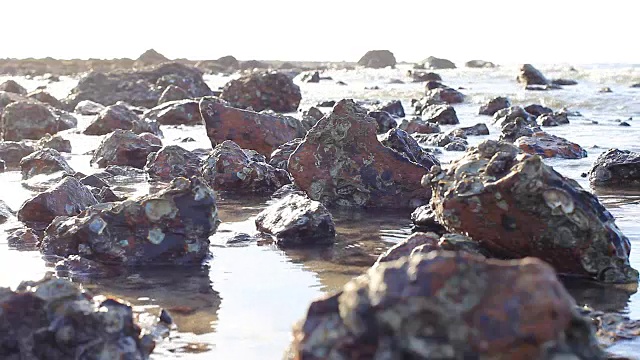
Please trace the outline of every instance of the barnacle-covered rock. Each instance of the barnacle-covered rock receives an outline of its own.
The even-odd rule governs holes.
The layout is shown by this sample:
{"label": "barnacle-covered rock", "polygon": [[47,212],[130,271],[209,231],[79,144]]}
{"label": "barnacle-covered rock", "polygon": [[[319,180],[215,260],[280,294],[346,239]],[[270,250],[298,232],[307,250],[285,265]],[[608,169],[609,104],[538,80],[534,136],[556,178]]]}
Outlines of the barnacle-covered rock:
{"label": "barnacle-covered rock", "polygon": [[202,161],[197,155],[177,145],[169,145],[156,152],[149,154],[144,170],[148,173],[151,179],[163,181],[170,181],[177,177],[184,177],[189,178],[193,176],[200,176],[201,173]]}
{"label": "barnacle-covered rock", "polygon": [[305,360],[330,359],[460,359],[474,358],[524,360],[565,358],[582,359],[603,359],[604,355],[599,348],[589,324],[577,312],[574,301],[558,280],[552,268],[537,259],[529,258],[518,261],[489,260],[462,252],[433,251],[425,255],[420,254],[375,266],[364,275],[348,282],[341,291],[311,303],[304,321],[294,327],[290,358]]}
{"label": "barnacle-covered rock", "polygon": [[41,174],[51,174],[61,172],[71,175],[75,174],[75,172],[57,150],[48,148],[44,148],[33,153],[23,158],[20,162],[20,166],[23,180],[25,180]]}
{"label": "barnacle-covered rock", "polygon": [[154,340],[148,335],[142,335],[141,329],[135,322],[132,308],[121,300],[99,296],[94,297],[69,281],[62,279],[46,278],[37,282],[22,282],[15,291],[0,287],[0,337],[3,341],[0,345],[0,355],[6,360],[31,359],[49,359],[53,360],[72,359],[118,359],[147,360],[155,345]]}
{"label": "barnacle-covered rock", "polygon": [[100,204],[90,207],[75,217],[57,217],[46,230],[45,236],[41,244],[41,251],[46,255],[56,255],[60,256],[79,255],[88,259],[105,263],[117,263],[130,266],[172,264],[177,265],[198,264],[209,254],[209,238],[216,230],[219,223],[214,193],[211,188],[194,176],[191,180],[184,178],[175,178],[169,186],[154,194],[119,202]]}
{"label": "barnacle-covered rock", "polygon": [[15,141],[26,139],[38,140],[47,134],[54,134],[60,131],[69,129],[74,126],[73,122],[78,120],[70,120],[69,115],[44,104],[32,100],[14,102],[6,106],[3,111],[0,124],[2,132],[2,136],[4,140]]}
{"label": "barnacle-covered rock", "polygon": [[610,149],[600,155],[592,166],[588,173],[590,184],[597,187],[629,187],[636,188],[640,183],[640,153],[632,152],[628,150]]}
{"label": "barnacle-covered rock", "polygon": [[200,111],[205,123],[208,137],[214,147],[226,140],[232,140],[243,148],[255,150],[268,157],[280,145],[299,137],[303,137],[306,131],[298,120],[290,117],[259,113],[233,108],[204,97],[200,102]]}
{"label": "barnacle-covered rock", "polygon": [[257,229],[262,232],[275,236],[278,246],[283,247],[306,246],[333,243],[335,235],[335,227],[331,214],[320,202],[309,199],[305,194],[293,193],[276,201],[257,215],[255,222]]}
{"label": "barnacle-covered rock", "polygon": [[320,120],[307,134],[303,141],[289,158],[288,168],[297,186],[308,194],[311,199],[320,201],[326,205],[335,205],[349,207],[376,207],[399,208],[415,207],[427,201],[430,197],[420,189],[420,180],[426,169],[393,150],[382,145],[376,138],[376,122],[368,116],[366,110],[358,105],[352,100],[342,100],[334,106],[332,113]]}
{"label": "barnacle-covered rock", "polygon": [[498,257],[508,258],[537,257],[549,262],[558,272],[585,276],[606,282],[638,282],[638,272],[629,265],[630,241],[619,230],[612,215],[605,209],[595,196],[581,188],[575,181],[565,178],[543,162],[540,157],[519,153],[519,149],[507,143],[488,140],[472,148],[461,158],[444,170],[434,169],[422,181],[431,185],[433,196],[431,204],[437,219],[449,232],[464,233],[481,242],[482,246]]}
{"label": "barnacle-covered rock", "polygon": [[232,80],[224,86],[221,97],[236,107],[245,109],[250,108],[254,111],[260,111],[268,109],[278,112],[292,112],[296,111],[301,100],[301,95],[300,88],[294,84],[293,80],[284,73],[272,72],[254,72],[238,79]]}
{"label": "barnacle-covered rock", "polygon": [[205,161],[202,170],[202,174],[211,187],[216,190],[240,193],[272,193],[284,185],[291,182],[289,175],[285,170],[271,166],[263,161],[253,161],[262,159],[251,159],[244,150],[232,141],[228,140],[216,146]]}
{"label": "barnacle-covered rock", "polygon": [[587,157],[587,152],[579,145],[561,137],[549,134],[545,132],[536,132],[529,136],[524,136],[517,139],[515,145],[519,147],[524,153],[539,155],[544,158],[553,158],[576,159]]}
{"label": "barnacle-covered rock", "polygon": [[403,155],[413,162],[423,166],[427,169],[431,169],[432,166],[441,164],[433,154],[427,152],[419,145],[417,141],[406,132],[400,129],[391,129],[380,140],[383,145],[392,149]]}
{"label": "barnacle-covered rock", "polygon": [[91,164],[103,168],[111,165],[130,166],[141,169],[145,166],[148,155],[153,152],[160,150],[161,146],[149,142],[145,138],[130,131],[117,129],[105,137],[94,154],[91,160]]}

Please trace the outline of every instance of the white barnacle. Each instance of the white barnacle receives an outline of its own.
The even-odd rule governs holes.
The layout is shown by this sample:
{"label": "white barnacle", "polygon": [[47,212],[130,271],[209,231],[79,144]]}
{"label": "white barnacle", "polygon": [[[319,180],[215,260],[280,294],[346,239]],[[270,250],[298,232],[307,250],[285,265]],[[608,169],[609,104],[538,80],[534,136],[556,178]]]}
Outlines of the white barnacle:
{"label": "white barnacle", "polygon": [[560,208],[564,214],[568,214],[573,213],[575,207],[574,202],[571,197],[566,191],[556,188],[552,189],[549,189],[543,192],[543,197],[547,206],[552,209]]}
{"label": "white barnacle", "polygon": [[150,242],[156,245],[160,244],[164,240],[165,236],[164,232],[161,229],[157,228],[151,228],[148,233],[148,237],[147,237],[149,241]]}
{"label": "white barnacle", "polygon": [[106,221],[101,218],[102,217],[96,216],[89,224],[89,229],[94,233],[98,235],[101,235],[104,229],[105,229],[107,225]]}

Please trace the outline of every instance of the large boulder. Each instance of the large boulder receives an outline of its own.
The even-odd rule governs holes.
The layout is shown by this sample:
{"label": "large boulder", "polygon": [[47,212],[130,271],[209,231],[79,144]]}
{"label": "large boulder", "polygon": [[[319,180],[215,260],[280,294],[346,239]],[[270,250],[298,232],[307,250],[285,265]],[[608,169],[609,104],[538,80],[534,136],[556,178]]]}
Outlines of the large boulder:
{"label": "large boulder", "polygon": [[640,183],[640,153],[617,149],[613,148],[608,150],[600,155],[594,163],[588,173],[590,184],[597,187],[617,187],[622,188],[626,187],[633,188],[637,188]]}
{"label": "large boulder", "polygon": [[252,111],[242,110],[227,106],[212,98],[203,98],[199,105],[201,115],[205,123],[209,139],[213,147],[226,140],[232,140],[243,148],[255,150],[268,157],[280,145],[299,137],[303,137],[306,131],[300,122],[294,118],[269,114],[257,113]]}
{"label": "large boulder", "polygon": [[533,85],[548,85],[549,82],[542,73],[530,64],[525,64],[521,66],[517,79],[518,82],[526,86]]}
{"label": "large boulder", "polygon": [[367,52],[358,62],[358,65],[370,68],[374,68],[377,69],[381,68],[390,67],[394,68],[396,64],[396,59],[394,55],[391,51],[387,50],[372,50]]}
{"label": "large boulder", "polygon": [[410,160],[428,169],[435,165],[441,165],[435,156],[427,152],[419,145],[417,141],[406,132],[400,129],[392,129],[385,133],[384,135],[380,140],[383,145],[394,150],[403,155]]}
{"label": "large boulder", "polygon": [[285,170],[271,166],[263,161],[263,159],[252,158],[237,144],[230,140],[226,140],[215,147],[205,161],[202,170],[202,174],[211,187],[217,190],[245,194],[257,193],[270,194],[274,192],[281,187],[291,182],[289,175]]}
{"label": "large boulder", "polygon": [[376,122],[368,116],[366,110],[358,105],[352,100],[342,100],[334,106],[332,113],[320,120],[307,134],[303,141],[289,158],[288,167],[296,185],[307,193],[311,199],[320,201],[327,205],[335,205],[349,207],[376,207],[399,208],[415,207],[428,200],[430,195],[420,190],[420,180],[426,169],[380,143],[376,136]]}
{"label": "large boulder", "polygon": [[31,228],[38,230],[43,230],[58,216],[73,216],[78,214],[87,208],[98,203],[91,191],[72,176],[67,176],[50,189],[35,196],[23,203],[18,213],[18,219],[26,224]]}
{"label": "large boulder", "polygon": [[7,92],[21,95],[25,95],[27,94],[27,90],[22,86],[13,80],[8,80],[0,84],[0,91],[4,91]]}
{"label": "large boulder", "polygon": [[106,106],[114,104],[119,101],[125,101],[131,105],[149,108],[156,106],[161,95],[168,85],[177,85],[187,91],[192,98],[211,95],[211,90],[204,81],[201,73],[198,69],[178,63],[170,62],[146,69],[140,70],[118,70],[107,73],[91,72],[81,79],[76,87],[72,89],[70,94],[63,102],[71,109],[75,108],[78,103],[84,100],[90,100]]}
{"label": "large boulder", "polygon": [[422,60],[422,65],[427,69],[455,69],[456,65],[451,61],[446,59],[438,58],[431,56],[430,56],[423,61]]}
{"label": "large boulder", "polygon": [[417,255],[382,264],[371,269],[364,275],[350,281],[336,294],[327,296],[312,303],[303,321],[294,327],[291,357],[297,359],[438,359],[603,359],[604,355],[597,342],[589,322],[578,313],[575,302],[557,278],[552,268],[539,260],[530,258],[519,261],[490,260],[469,254],[435,251],[425,255]]}
{"label": "large boulder", "polygon": [[479,110],[479,115],[487,115],[492,116],[500,110],[511,107],[511,101],[506,97],[495,97],[487,102],[486,104],[481,106]]}
{"label": "large boulder", "polygon": [[428,105],[422,109],[421,115],[423,119],[427,121],[432,123],[436,123],[440,125],[455,125],[459,123],[455,109],[452,106],[441,104],[437,105]]}
{"label": "large boulder", "polygon": [[158,101],[158,105],[171,101],[177,101],[187,99],[189,98],[189,93],[185,90],[178,86],[174,85],[168,85],[161,95]]}
{"label": "large boulder", "polygon": [[83,100],[78,102],[73,111],[82,115],[97,115],[106,108],[105,106],[90,100]]}
{"label": "large boulder", "polygon": [[161,146],[151,143],[141,136],[130,131],[117,129],[104,138],[95,152],[91,160],[92,165],[102,168],[112,165],[130,166],[141,169],[146,165],[148,154],[160,150]]}
{"label": "large boulder", "polygon": [[3,359],[11,360],[26,359],[125,359],[147,360],[155,345],[152,335],[142,335],[142,331],[136,322],[136,317],[131,306],[120,300],[103,296],[96,296],[67,280],[48,277],[38,282],[28,281],[21,283],[15,291],[8,288],[0,288],[0,336],[3,340],[0,350]]}
{"label": "large boulder", "polygon": [[20,163],[22,178],[24,180],[31,178],[37,175],[58,173],[59,172],[63,172],[69,175],[73,175],[76,173],[57,150],[49,148],[44,148],[33,153],[23,158]]}
{"label": "large boulder", "polygon": [[305,194],[292,193],[274,202],[257,215],[255,220],[256,228],[260,231],[275,236],[277,245],[281,247],[309,246],[310,245],[333,244],[335,235],[335,226],[331,215],[322,203],[309,199]]}
{"label": "large boulder", "polygon": [[225,85],[221,94],[221,98],[227,101],[236,107],[246,109],[250,108],[257,112],[268,109],[278,112],[293,112],[297,110],[301,100],[301,95],[300,88],[294,84],[293,80],[283,73],[273,72],[256,72],[244,76],[238,79],[232,80]]}
{"label": "large boulder", "polygon": [[150,123],[140,119],[138,115],[123,104],[119,103],[107,107],[99,113],[83,132],[86,135],[105,135],[112,132],[117,129],[126,130],[130,130],[137,134],[148,132],[153,133],[155,129],[158,129],[158,125]]}
{"label": "large boulder", "polygon": [[438,222],[445,226],[448,231],[467,234],[497,256],[503,258],[538,257],[552,264],[558,272],[589,277],[606,282],[638,282],[638,272],[629,265],[630,241],[619,230],[612,215],[608,212],[595,196],[581,188],[575,181],[564,177],[543,162],[540,157],[520,153],[518,148],[505,142],[487,140],[472,148],[460,159],[454,162],[447,169],[434,169],[423,181],[431,186],[433,197],[431,203]]}
{"label": "large boulder", "polygon": [[25,139],[30,139],[37,140],[48,134],[55,134],[60,131],[68,129],[72,127],[67,121],[68,114],[61,113],[56,113],[53,108],[38,102],[32,102],[21,101],[14,102],[6,106],[3,111],[0,125],[1,127],[3,139],[11,141],[19,141]]}
{"label": "large boulder", "polygon": [[145,112],[142,117],[146,121],[151,121],[163,125],[198,125],[202,124],[202,118],[199,107],[199,100],[187,99],[185,100],[169,101],[161,104]]}
{"label": "large boulder", "polygon": [[150,180],[169,181],[177,177],[191,178],[193,176],[201,176],[202,160],[195,154],[177,145],[169,145],[156,152],[149,154],[144,170],[149,174]]}
{"label": "large boulder", "polygon": [[72,149],[71,142],[59,135],[52,136],[47,134],[36,143],[36,149],[40,150],[48,148],[53,149],[61,153],[63,152],[67,153],[71,153]]}
{"label": "large boulder", "polygon": [[185,178],[175,178],[169,186],[153,194],[120,202],[100,204],[91,207],[74,217],[57,217],[47,229],[40,247],[43,254],[62,256],[79,255],[90,260],[106,263],[116,263],[129,266],[152,265],[198,265],[209,253],[209,237],[214,234],[220,221],[217,214],[215,195],[211,189],[197,178],[193,177],[189,180]]}
{"label": "large boulder", "polygon": [[543,132],[536,132],[529,136],[524,136],[519,138],[515,141],[515,145],[519,147],[524,152],[530,154],[539,155],[544,158],[580,159],[581,158],[587,157],[587,152],[579,145],[564,138]]}
{"label": "large boulder", "polygon": [[32,92],[27,95],[27,98],[30,98],[58,109],[63,109],[64,105],[56,98],[47,92],[43,90],[37,90]]}
{"label": "large boulder", "polygon": [[13,168],[19,167],[21,159],[25,157],[36,151],[34,146],[23,141],[19,142],[11,141],[0,141],[0,157],[5,163],[6,167],[10,169]]}

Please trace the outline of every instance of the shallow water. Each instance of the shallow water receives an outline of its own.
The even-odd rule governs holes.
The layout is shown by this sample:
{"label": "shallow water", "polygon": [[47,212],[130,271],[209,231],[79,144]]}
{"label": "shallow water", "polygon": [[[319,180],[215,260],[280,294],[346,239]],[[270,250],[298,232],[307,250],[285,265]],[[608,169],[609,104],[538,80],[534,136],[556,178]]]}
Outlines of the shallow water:
{"label": "shallow water", "polygon": [[[158,269],[124,274],[116,278],[90,281],[74,279],[95,292],[110,294],[130,301],[138,312],[156,312],[165,307],[171,311],[180,330],[159,346],[153,358],[211,359],[253,358],[266,359],[281,358],[290,340],[291,325],[303,316],[310,301],[325,293],[337,290],[348,280],[364,271],[380,253],[411,232],[409,213],[333,210],[338,236],[337,242],[333,247],[310,250],[281,250],[271,244],[253,243],[225,245],[227,239],[237,233],[255,233],[254,217],[264,207],[267,199],[235,199],[221,195],[218,200],[222,224],[212,239],[212,258],[199,268],[182,270]],[[514,82],[518,68],[506,66],[496,69],[459,69],[438,71],[445,83],[453,87],[463,87],[468,101],[455,107],[463,127],[485,121],[493,134],[486,137],[469,137],[471,146],[487,138],[496,138],[499,130],[492,125],[490,117],[477,115],[478,106],[494,96],[506,95],[516,104],[538,103],[555,108],[567,107],[581,113],[583,117],[570,117],[571,124],[546,130],[580,144],[588,151],[588,158],[577,160],[547,160],[560,172],[577,180],[583,187],[588,188],[588,181],[581,177],[600,153],[611,147],[640,151],[637,141],[640,124],[640,89],[630,89],[629,84],[640,82],[640,67],[621,65],[596,65],[580,67],[574,73],[568,65],[539,66],[548,78],[570,78],[578,80],[581,84],[550,92],[527,92]],[[398,69],[345,71],[335,70],[324,72],[335,81],[324,81],[318,84],[300,84],[303,93],[302,110],[320,101],[353,98],[359,100],[402,100],[409,114],[411,98],[419,98],[425,84],[413,84],[404,74],[408,68],[401,65]],[[587,304],[597,309],[624,313],[635,319],[640,318],[640,295],[575,279],[566,279],[566,286],[580,304]],[[19,251],[6,244],[5,231],[19,224],[9,223],[0,226],[0,286],[15,286],[22,280],[38,279],[50,269],[37,251]],[[635,192],[597,192],[600,199],[617,219],[617,224],[632,241],[631,263],[636,268],[640,268],[639,190]],[[187,127],[163,127],[165,145],[177,144],[187,149],[210,148],[203,126]],[[85,137],[71,130],[62,135],[72,141],[73,153],[67,159],[73,168],[86,174],[98,171],[89,166],[90,155],[81,155],[96,147],[101,137]],[[0,173],[0,181],[3,185],[0,197],[15,210],[34,193],[21,186],[19,172]],[[48,84],[44,80],[16,78],[28,91],[46,83],[48,91],[60,98],[65,96],[78,80],[63,77],[61,82]],[[633,355],[640,352],[640,341],[618,343],[610,349],[619,354]],[[227,82],[229,77],[206,76],[212,90]],[[136,184],[122,189],[134,194],[143,194],[149,192],[149,186]],[[444,163],[458,157],[461,153],[445,152],[438,157]],[[631,118],[630,127],[620,127],[616,121]],[[602,94],[597,91],[604,86],[612,87],[613,93]],[[79,128],[83,128],[91,118],[81,116]],[[399,79],[408,83],[389,85],[390,79]],[[178,140],[188,136],[196,142],[182,143]],[[348,86],[335,85],[338,80],[346,82]],[[381,90],[364,90],[377,85]],[[445,132],[455,126],[442,126]]]}

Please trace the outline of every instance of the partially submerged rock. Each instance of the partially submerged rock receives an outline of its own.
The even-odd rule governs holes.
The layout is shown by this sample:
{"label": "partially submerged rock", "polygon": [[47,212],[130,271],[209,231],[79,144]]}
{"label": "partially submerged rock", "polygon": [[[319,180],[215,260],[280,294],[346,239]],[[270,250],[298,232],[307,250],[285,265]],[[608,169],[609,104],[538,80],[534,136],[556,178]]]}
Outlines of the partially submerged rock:
{"label": "partially submerged rock", "polygon": [[233,108],[204,97],[200,102],[200,111],[205,122],[207,133],[213,147],[227,140],[231,140],[243,148],[255,150],[266,156],[270,155],[279,146],[298,137],[303,137],[306,131],[298,120],[289,117],[265,114]]}
{"label": "partially submerged rock", "polygon": [[387,50],[372,50],[367,52],[358,62],[358,65],[370,68],[378,69],[381,68],[390,67],[394,68],[396,64],[396,59],[394,55],[391,51]]}
{"label": "partially submerged rock", "polygon": [[459,252],[465,252],[484,257],[488,257],[488,252],[482,248],[477,242],[463,235],[455,234],[445,234],[441,235],[431,232],[426,233],[418,232],[411,235],[398,243],[379,256],[376,262],[378,264],[396,260],[416,254],[426,254],[432,251],[443,250]]}
{"label": "partially submerged rock", "polygon": [[106,108],[105,106],[90,100],[83,100],[78,102],[73,111],[82,115],[97,115]]}
{"label": "partially submerged rock", "polygon": [[59,152],[53,149],[45,148],[46,149],[39,150],[25,157],[20,161],[20,165],[22,177],[23,180],[29,179],[37,175],[46,174],[51,174],[59,172],[63,172],[69,175],[75,174],[75,172],[69,165]]}
{"label": "partially submerged rock", "polygon": [[433,57],[434,56],[429,56],[428,58],[423,61],[422,62],[423,67],[427,69],[455,69],[456,65],[451,61],[446,59]]}
{"label": "partially submerged rock", "polygon": [[211,187],[216,190],[232,192],[244,194],[251,193],[272,193],[284,185],[290,183],[289,175],[285,170],[274,167],[264,162],[252,160],[242,148],[232,141],[226,140],[215,147],[209,156],[205,161],[202,170],[202,174]]}
{"label": "partially submerged rock", "polygon": [[38,140],[47,134],[55,134],[60,131],[68,129],[72,127],[67,118],[68,114],[57,113],[51,108],[44,104],[38,103],[19,101],[10,104],[6,106],[2,114],[1,122],[2,134],[4,140],[17,141],[28,139]]}
{"label": "partially submerged rock", "polygon": [[545,132],[536,132],[529,136],[524,136],[517,139],[515,143],[523,152],[534,155],[539,155],[544,158],[553,158],[576,159],[587,157],[587,152],[579,145],[561,137],[549,134]]}
{"label": "partially submerged rock", "polygon": [[621,187],[619,188],[629,187],[634,188],[640,185],[640,153],[632,152],[628,150],[622,150],[614,148],[608,150],[600,155],[594,163],[588,173],[590,184],[597,187]]}
{"label": "partially submerged rock", "polygon": [[536,120],[536,123],[541,126],[556,126],[568,124],[570,123],[568,117],[567,113],[561,112],[556,112],[552,113],[548,113],[539,115]]}
{"label": "partially submerged rock", "polygon": [[98,203],[96,199],[89,189],[73,177],[69,176],[64,178],[50,189],[35,196],[28,200],[23,204],[18,212],[18,220],[37,230],[43,230],[58,216],[73,216],[78,214],[87,208]]}
{"label": "partially submerged rock", "polygon": [[141,136],[127,130],[122,130],[118,129],[106,136],[102,141],[91,160],[92,165],[102,168],[112,165],[117,165],[130,166],[141,169],[145,166],[149,154],[160,150],[161,146],[152,144]]}
{"label": "partially submerged rock", "polygon": [[499,359],[545,359],[560,358],[601,359],[605,356],[599,348],[589,324],[576,310],[574,301],[557,278],[552,268],[537,259],[529,258],[518,261],[489,260],[468,254],[437,251],[382,264],[369,270],[366,274],[347,283],[341,291],[311,303],[304,320],[294,327],[291,359],[457,359],[476,358]]}
{"label": "partially submerged rock", "polygon": [[300,75],[300,80],[301,82],[310,83],[319,83],[320,81],[320,75],[318,71],[308,71],[310,72],[305,72],[301,74]]}
{"label": "partially submerged rock", "polygon": [[472,60],[465,62],[465,67],[474,68],[493,68],[497,66],[493,63],[488,61],[480,60]]}
{"label": "partially submerged rock", "polygon": [[137,134],[145,132],[152,132],[150,125],[138,117],[139,116],[123,104],[116,104],[107,107],[100,112],[83,132],[86,135],[105,135],[112,132],[117,129],[125,130],[129,130]]}
{"label": "partially submerged rock", "polygon": [[53,149],[59,152],[71,153],[72,149],[71,142],[63,138],[62,136],[58,135],[50,136],[52,135],[47,134],[38,141],[35,147],[40,150],[47,148]]}
{"label": "partially submerged rock", "polygon": [[133,309],[121,300],[92,295],[65,279],[46,278],[37,282],[22,282],[15,291],[5,288],[0,288],[0,306],[3,310],[0,314],[0,336],[3,340],[0,353],[6,360],[29,359],[127,359],[146,360],[155,347],[155,342],[150,335],[142,335],[141,328],[136,324]]}
{"label": "partially submerged rock", "polygon": [[521,66],[517,79],[518,82],[524,84],[525,86],[534,85],[548,85],[549,81],[546,79],[542,73],[530,64],[525,64]]}
{"label": "partially submerged rock", "polygon": [[438,87],[426,90],[425,97],[423,101],[426,104],[439,104],[443,103],[450,104],[460,103],[464,102],[465,96],[459,91],[449,87],[444,86],[442,87]]}
{"label": "partially submerged rock", "polygon": [[438,124],[443,125],[451,125],[460,124],[455,110],[452,106],[446,105],[429,105],[422,109],[422,118],[429,122]]}
{"label": "partially submerged rock", "polygon": [[492,116],[498,111],[507,108],[511,107],[511,101],[506,97],[497,97],[490,100],[486,104],[481,106],[479,110],[479,115],[487,115]]}
{"label": "partially submerged rock", "polygon": [[22,86],[15,81],[13,80],[7,80],[1,84],[0,85],[0,91],[4,91],[6,92],[13,93],[21,95],[25,95],[27,94],[27,90]]}
{"label": "partially submerged rock", "polygon": [[335,228],[331,214],[320,202],[309,199],[306,195],[293,193],[276,201],[257,215],[255,222],[257,229],[262,232],[275,236],[279,247],[288,247],[330,244],[334,242]]}
{"label": "partially submerged rock", "polygon": [[377,126],[377,131],[376,129],[377,134],[383,134],[393,128],[397,127],[397,122],[395,118],[385,111],[368,111],[368,115],[376,120]]}
{"label": "partially submerged rock", "polygon": [[266,109],[270,109],[277,112],[292,112],[296,111],[301,100],[301,94],[300,89],[286,74],[275,72],[256,72],[231,81],[224,86],[221,98],[227,101],[236,107],[246,109],[250,108],[254,111],[261,111]]}
{"label": "partially submerged rock", "polygon": [[359,106],[352,100],[342,100],[333,107],[333,112],[320,120],[307,134],[305,138],[289,159],[288,168],[297,186],[308,194],[311,199],[320,201],[326,205],[334,205],[350,207],[375,207],[404,208],[418,205],[428,200],[429,196],[419,189],[419,182],[426,169],[383,145],[376,139],[376,122],[368,116],[365,109]]}
{"label": "partially submerged rock", "polygon": [[192,99],[185,100],[170,101],[160,104],[144,113],[142,118],[148,121],[154,121],[162,125],[199,125],[203,123],[198,100]]}
{"label": "partially submerged rock", "polygon": [[539,104],[531,104],[525,107],[524,106],[524,111],[528,114],[529,114],[535,117],[538,117],[544,114],[551,114],[553,113],[553,109],[544,106]]}
{"label": "partially submerged rock", "polygon": [[403,155],[410,160],[428,169],[435,165],[441,165],[435,156],[427,152],[419,145],[417,141],[406,132],[400,129],[391,129],[380,140],[383,145],[390,148]]}
{"label": "partially submerged rock", "polygon": [[489,135],[489,129],[485,123],[479,123],[473,126],[457,128],[451,131],[449,134],[460,138],[465,138],[469,136],[478,136]]}
{"label": "partially submerged rock", "polygon": [[410,71],[409,74],[412,78],[413,83],[414,82],[418,82],[437,81],[442,81],[442,79],[440,75],[436,73],[431,72],[417,71],[413,70],[415,71]]}
{"label": "partially submerged rock", "polygon": [[552,81],[551,79],[551,84],[561,86],[571,86],[576,85],[579,83],[575,80],[571,79],[553,79]]}
{"label": "partially submerged rock", "polygon": [[215,232],[219,223],[214,192],[205,184],[195,177],[189,180],[185,178],[175,178],[169,186],[154,194],[114,203],[99,204],[91,207],[74,217],[59,217],[47,228],[40,250],[46,255],[56,255],[60,256],[79,255],[88,259],[105,263],[117,263],[129,266],[174,264],[172,265],[198,265],[209,254],[209,237]]}
{"label": "partially submerged rock", "polygon": [[591,277],[601,281],[621,283],[638,282],[638,272],[629,266],[630,241],[621,232],[615,224],[613,216],[601,205],[595,196],[584,190],[574,181],[564,177],[542,162],[541,157],[518,153],[519,149],[507,143],[488,140],[469,150],[465,156],[451,164],[446,170],[434,169],[423,181],[431,186],[433,197],[431,203],[438,221],[450,232],[464,233],[477,240],[488,250],[498,257],[507,258],[537,257],[552,264],[558,272]]}
{"label": "partially submerged rock", "polygon": [[425,121],[421,118],[416,117],[408,120],[404,119],[398,126],[398,128],[410,134],[416,133],[421,134],[433,134],[441,132],[441,128],[437,123]]}
{"label": "partially submerged rock", "polygon": [[149,174],[150,179],[162,181],[170,181],[177,177],[191,178],[193,176],[201,176],[202,160],[196,155],[179,146],[171,145],[163,148],[157,152],[151,153],[148,157],[144,170]]}
{"label": "partially submerged rock", "polygon": [[19,142],[9,141],[0,141],[0,157],[5,163],[8,169],[19,167],[21,159],[33,153],[36,149],[32,145],[27,143],[23,141]]}

